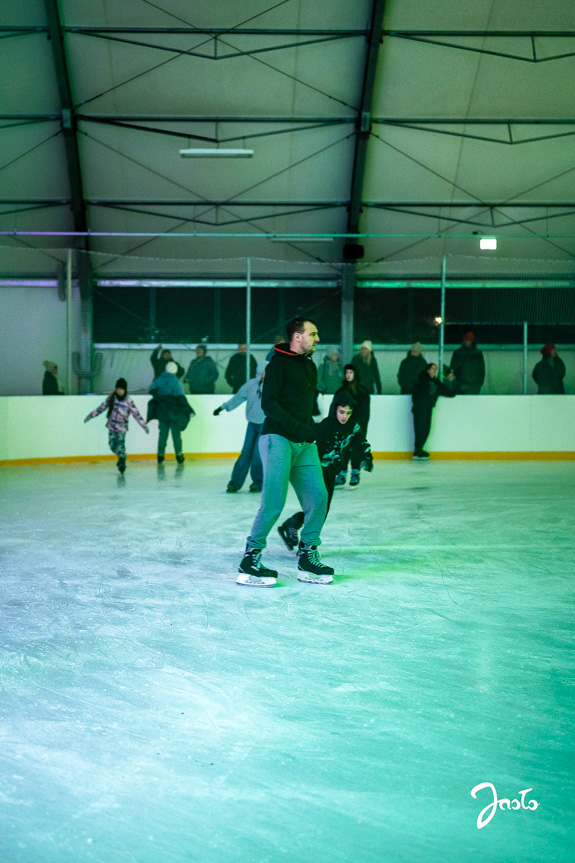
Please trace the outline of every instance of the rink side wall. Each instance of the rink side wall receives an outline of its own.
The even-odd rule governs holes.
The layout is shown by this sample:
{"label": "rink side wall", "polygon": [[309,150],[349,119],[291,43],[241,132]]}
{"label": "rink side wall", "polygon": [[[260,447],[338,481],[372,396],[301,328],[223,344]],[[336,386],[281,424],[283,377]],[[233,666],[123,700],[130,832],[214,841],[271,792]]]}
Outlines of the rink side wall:
{"label": "rink side wall", "polygon": [[[459,396],[454,399],[440,399],[434,412],[432,431],[427,446],[435,458],[466,459],[575,459],[575,396]],[[102,402],[103,396],[0,396],[0,464],[64,461],[95,461],[113,457],[108,448],[105,412],[85,425],[83,419]],[[191,458],[227,458],[236,456],[241,448],[246,426],[244,407],[213,417],[213,410],[226,400],[220,395],[188,396],[195,413],[183,435],[184,451]],[[413,441],[411,399],[405,396],[374,396],[371,401],[371,418],[368,436],[376,458],[399,459],[411,457]],[[128,456],[135,458],[155,458],[158,424],[152,420],[148,436],[131,417],[127,441]],[[135,395],[133,399],[145,419],[149,396]],[[332,397],[322,397],[320,401],[323,414],[327,412]],[[171,440],[167,450],[171,454]]]}

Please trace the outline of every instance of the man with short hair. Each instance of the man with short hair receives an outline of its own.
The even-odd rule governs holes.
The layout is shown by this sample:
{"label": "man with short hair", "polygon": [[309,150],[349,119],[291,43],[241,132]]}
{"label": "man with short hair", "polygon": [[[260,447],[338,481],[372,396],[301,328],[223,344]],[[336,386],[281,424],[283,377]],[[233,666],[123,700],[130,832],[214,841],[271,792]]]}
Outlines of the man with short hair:
{"label": "man with short hair", "polygon": [[[231,356],[225,372],[225,378],[227,382],[232,388],[233,395],[237,393],[241,386],[245,384],[247,380],[246,374],[247,358],[247,343],[240,343],[238,346],[238,352]],[[251,379],[255,377],[257,369],[257,364],[253,355],[250,355],[250,373],[249,378]]]}
{"label": "man with short hair", "polygon": [[176,362],[172,356],[171,350],[162,348],[164,347],[160,343],[152,353],[150,359],[154,372],[154,379],[158,378],[165,370],[168,363],[171,362],[175,362],[177,366],[176,378],[181,379],[185,370],[180,364]]}
{"label": "man with short hair", "polygon": [[220,374],[213,359],[207,355],[207,346],[204,344],[198,344],[195,350],[196,358],[190,362],[184,381],[189,383],[190,394],[213,394],[215,390],[215,382]]}
{"label": "man with short hair", "polygon": [[278,519],[285,504],[289,482],[293,486],[304,512],[304,525],[298,550],[298,580],[325,585],[333,581],[333,569],[322,564],[318,552],[321,531],[327,511],[327,495],[316,444],[317,431],[312,417],[317,387],[317,369],[311,358],[319,341],[317,325],[307,318],[295,318],[287,327],[288,343],[275,346],[273,357],[267,367],[262,392],[262,408],[266,417],[259,444],[264,470],[263,494],[260,508],[256,516],[239,569],[237,584],[260,587],[270,587],[276,584],[277,572],[262,566],[261,557],[269,532]]}

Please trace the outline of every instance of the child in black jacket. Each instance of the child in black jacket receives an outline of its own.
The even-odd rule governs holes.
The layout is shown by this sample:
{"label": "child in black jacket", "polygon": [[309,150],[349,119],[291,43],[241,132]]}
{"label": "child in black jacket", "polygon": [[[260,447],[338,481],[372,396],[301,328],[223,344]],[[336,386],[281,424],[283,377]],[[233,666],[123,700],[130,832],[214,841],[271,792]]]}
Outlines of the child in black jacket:
{"label": "child in black jacket", "polygon": [[[328,494],[327,517],[334,491],[336,477],[341,469],[344,453],[352,445],[362,450],[363,456],[361,467],[369,472],[373,471],[373,459],[370,446],[366,439],[361,424],[350,418],[356,407],[356,401],[347,390],[341,390],[333,398],[328,417],[316,426],[317,437],[316,441],[325,485]],[[288,549],[292,551],[298,547],[298,532],[304,524],[304,511],[294,514],[278,527],[279,534]]]}

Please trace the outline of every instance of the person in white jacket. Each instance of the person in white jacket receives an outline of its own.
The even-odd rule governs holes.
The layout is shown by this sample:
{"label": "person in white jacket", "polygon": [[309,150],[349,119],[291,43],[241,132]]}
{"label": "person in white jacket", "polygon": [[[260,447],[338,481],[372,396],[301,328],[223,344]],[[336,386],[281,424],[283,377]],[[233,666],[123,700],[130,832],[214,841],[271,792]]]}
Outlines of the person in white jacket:
{"label": "person in white jacket", "polygon": [[213,412],[216,417],[223,410],[232,411],[246,401],[246,417],[248,424],[244,441],[241,452],[234,466],[231,478],[226,489],[227,493],[236,493],[241,489],[249,471],[252,479],[249,492],[261,492],[263,481],[263,468],[258,445],[265,417],[261,405],[262,386],[265,375],[266,360],[258,364],[255,377],[243,384],[235,395]]}

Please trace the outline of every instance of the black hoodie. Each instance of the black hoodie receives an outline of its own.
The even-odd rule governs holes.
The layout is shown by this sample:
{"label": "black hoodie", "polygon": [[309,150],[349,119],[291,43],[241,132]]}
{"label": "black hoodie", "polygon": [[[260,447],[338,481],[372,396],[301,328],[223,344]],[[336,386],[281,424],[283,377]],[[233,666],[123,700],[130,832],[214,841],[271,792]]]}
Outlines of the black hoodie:
{"label": "black hoodie", "polygon": [[262,392],[262,408],[266,416],[261,434],[277,434],[297,443],[314,442],[317,435],[312,417],[313,413],[317,388],[317,369],[312,359],[304,354],[297,354],[290,350],[289,344],[280,344],[274,347],[274,355],[267,366]]}
{"label": "black hoodie", "polygon": [[420,373],[418,380],[413,391],[412,398],[413,405],[412,410],[415,411],[420,408],[427,409],[432,409],[435,405],[440,395],[446,397],[450,398],[455,396],[455,392],[436,378],[431,377],[426,369]]}
{"label": "black hoodie", "polygon": [[[340,471],[342,466],[342,455],[352,442],[363,445],[364,455],[371,457],[370,446],[359,423],[355,420],[355,412],[356,404],[354,399],[349,397],[349,391],[343,391],[337,392],[332,401],[328,417],[317,425],[317,443],[320,460],[323,471],[332,470],[336,473]],[[348,405],[353,408],[353,413],[345,424],[339,422],[336,415],[337,405]]]}

